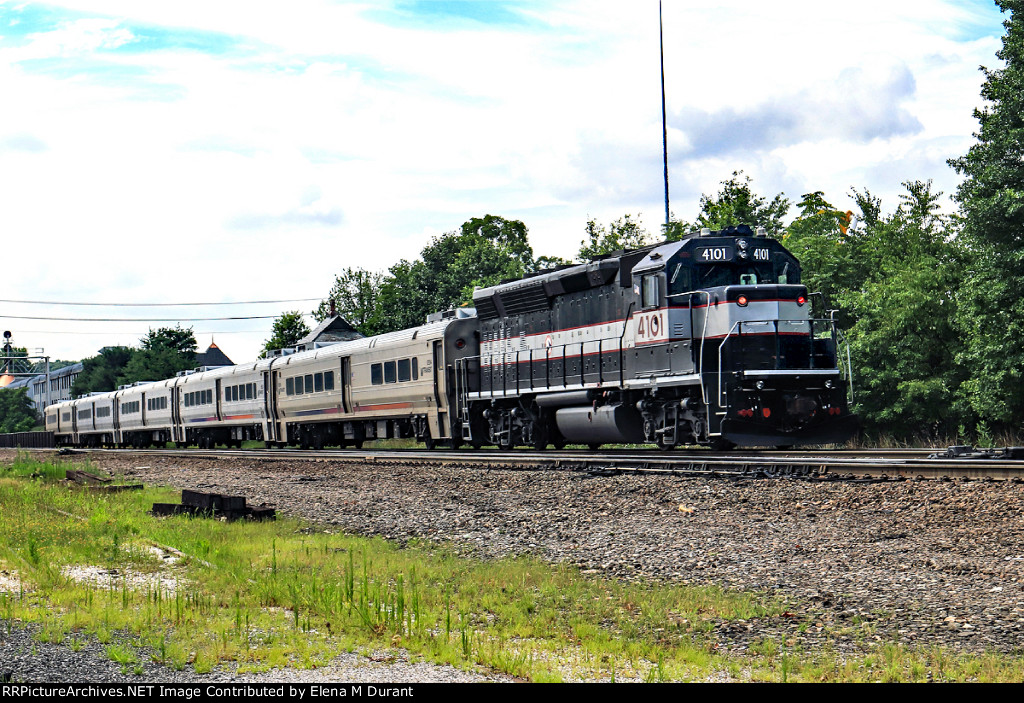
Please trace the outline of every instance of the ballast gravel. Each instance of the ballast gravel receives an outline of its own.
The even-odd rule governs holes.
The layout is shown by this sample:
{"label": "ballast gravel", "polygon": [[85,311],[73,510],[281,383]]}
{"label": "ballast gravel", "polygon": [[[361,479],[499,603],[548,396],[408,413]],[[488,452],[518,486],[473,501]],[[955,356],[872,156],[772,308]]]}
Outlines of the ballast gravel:
{"label": "ballast gravel", "polygon": [[1012,482],[909,481],[880,483],[810,482],[793,479],[736,479],[625,474],[599,477],[567,470],[500,470],[437,462],[429,466],[398,461],[350,461],[105,455],[91,459],[97,468],[125,474],[151,484],[246,496],[250,504],[271,503],[281,512],[346,531],[401,540],[420,538],[454,543],[465,553],[485,557],[530,553],[552,562],[570,563],[589,573],[629,579],[656,579],[753,591],[787,600],[784,616],[718,624],[713,635],[722,650],[744,652],[760,639],[771,638],[813,650],[825,647],[841,653],[863,652],[874,643],[898,641],[913,647],[943,646],[959,652],[1024,652],[1024,484]]}

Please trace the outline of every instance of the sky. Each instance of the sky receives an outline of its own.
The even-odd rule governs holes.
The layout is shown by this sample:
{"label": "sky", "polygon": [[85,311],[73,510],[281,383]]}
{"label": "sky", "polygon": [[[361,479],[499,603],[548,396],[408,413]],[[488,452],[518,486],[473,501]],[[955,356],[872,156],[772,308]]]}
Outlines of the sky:
{"label": "sky", "polygon": [[[525,222],[535,254],[574,258],[591,217],[604,224],[630,213],[655,233],[664,219],[658,4],[655,0],[329,2],[74,0],[34,3],[0,1],[0,241],[5,244],[0,289],[0,324],[17,345],[61,359],[81,359],[108,345],[135,345],[150,327],[192,326],[202,350],[213,341],[237,363],[256,358],[276,316],[291,309],[310,313],[346,266],[383,271],[474,216],[493,214]],[[742,171],[761,195],[785,194],[795,205],[804,193],[820,190],[839,209],[852,209],[851,186],[882,196],[883,210],[895,208],[903,181],[933,179],[950,212],[958,177],[945,163],[973,144],[983,67],[997,68],[1003,16],[988,0],[862,0],[856,4],[787,0],[665,0],[663,10],[671,208],[675,216],[693,222],[702,194],[714,194],[733,172]]]}

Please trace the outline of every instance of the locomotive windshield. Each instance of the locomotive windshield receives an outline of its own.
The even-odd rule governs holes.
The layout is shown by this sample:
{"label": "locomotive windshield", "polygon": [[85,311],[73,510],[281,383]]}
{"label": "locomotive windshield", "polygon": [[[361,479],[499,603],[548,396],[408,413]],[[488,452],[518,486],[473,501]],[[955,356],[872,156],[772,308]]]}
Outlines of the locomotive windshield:
{"label": "locomotive windshield", "polygon": [[728,261],[688,267],[682,263],[672,266],[667,273],[670,295],[708,288],[733,285],[800,284],[800,269],[796,259],[787,253],[780,251],[775,251],[771,261]]}

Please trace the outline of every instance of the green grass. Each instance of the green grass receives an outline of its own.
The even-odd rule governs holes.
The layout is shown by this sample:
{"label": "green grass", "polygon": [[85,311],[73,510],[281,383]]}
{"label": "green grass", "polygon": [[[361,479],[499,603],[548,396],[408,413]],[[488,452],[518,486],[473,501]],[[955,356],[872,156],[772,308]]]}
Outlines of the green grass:
{"label": "green grass", "polygon": [[[39,640],[81,648],[81,641],[94,637],[125,671],[142,671],[139,662],[147,658],[178,670],[190,666],[204,672],[223,665],[256,672],[284,666],[321,667],[339,653],[402,646],[416,657],[466,668],[483,667],[538,682],[574,679],[700,680],[724,674],[743,680],[1019,680],[1024,674],[1020,660],[1004,657],[961,657],[937,650],[919,651],[888,645],[856,660],[796,651],[766,639],[742,656],[718,654],[716,627],[726,621],[772,622],[782,616],[783,604],[760,595],[704,587],[627,583],[582,575],[571,567],[549,565],[528,557],[481,561],[462,557],[446,545],[414,541],[405,544],[341,534],[288,519],[270,523],[226,523],[181,516],[157,519],[145,513],[153,502],[173,502],[177,494],[164,490],[102,495],[54,484],[66,466],[38,463],[20,455],[11,468],[0,468],[0,566],[19,575],[24,587],[16,593],[0,593],[0,619],[34,624]],[[68,577],[71,565],[116,570],[117,576],[84,583]],[[153,544],[171,546],[188,556],[171,569],[149,550]],[[161,574],[176,581],[173,589],[145,576]]]}

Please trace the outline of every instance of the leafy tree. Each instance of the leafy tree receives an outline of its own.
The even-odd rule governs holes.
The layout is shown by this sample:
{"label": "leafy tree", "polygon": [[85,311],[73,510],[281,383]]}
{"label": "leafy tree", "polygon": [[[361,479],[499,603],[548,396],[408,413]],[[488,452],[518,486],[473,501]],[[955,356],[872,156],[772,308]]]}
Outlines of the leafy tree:
{"label": "leafy tree", "polygon": [[[859,289],[867,278],[870,265],[865,259],[865,245],[862,232],[846,227],[849,222],[846,213],[840,211],[827,201],[820,190],[803,195],[798,207],[801,211],[782,237],[783,244],[800,260],[803,275],[802,280],[810,292],[821,292],[825,294],[825,303],[830,308],[836,308],[840,292]],[[845,328],[850,322],[845,316],[840,318],[840,325]]]}
{"label": "leafy tree", "polygon": [[527,240],[527,227],[521,222],[487,214],[484,218],[471,218],[457,231],[449,232],[434,238],[421,252],[421,258],[412,262],[403,259],[390,268],[379,291],[375,312],[367,325],[374,334],[421,325],[428,314],[472,302],[473,288],[494,285],[504,280],[520,278],[534,266],[533,252]]}
{"label": "leafy tree", "polygon": [[22,347],[15,347],[11,346],[8,351],[0,352],[0,356],[9,357],[18,357],[13,359],[6,359],[0,360],[0,373],[22,374],[31,372],[32,363],[23,357],[28,357],[27,349]]}
{"label": "leafy tree", "polygon": [[957,321],[967,340],[962,362],[973,371],[965,386],[972,405],[983,421],[994,429],[1020,429],[1024,410],[1024,333],[1024,139],[1024,3],[1020,0],[995,0],[999,8],[1010,15],[1004,20],[1005,33],[997,57],[1005,63],[1003,69],[982,69],[985,79],[981,92],[986,105],[973,112],[979,124],[975,142],[964,156],[949,162],[964,178],[956,194],[963,219],[962,243],[966,258]]}
{"label": "leafy tree", "polygon": [[375,311],[377,300],[384,278],[382,274],[359,268],[348,267],[340,274],[335,276],[335,282],[328,296],[313,313],[315,319],[320,323],[331,314],[331,301],[334,301],[336,314],[342,317],[365,335],[373,334],[370,324]]}
{"label": "leafy tree", "polygon": [[120,346],[104,347],[97,356],[87,358],[82,361],[83,369],[76,378],[71,390],[72,398],[95,393],[116,390],[118,377],[122,375],[126,366],[136,351],[130,347]]}
{"label": "leafy tree", "polygon": [[763,226],[771,237],[781,237],[784,228],[783,220],[788,213],[790,205],[789,200],[780,192],[769,203],[765,197],[754,194],[751,187],[752,179],[741,171],[735,171],[730,179],[722,182],[722,189],[714,196],[702,195],[699,214],[696,221],[696,227],[717,230],[727,227],[746,224],[752,227]]}
{"label": "leafy tree", "polygon": [[853,361],[859,413],[869,431],[930,439],[956,435],[960,427],[973,423],[971,410],[960,390],[968,374],[959,361],[964,344],[955,326],[955,311],[962,267],[959,250],[949,243],[957,221],[938,212],[941,192],[933,192],[931,182],[907,181],[895,213],[882,216],[879,199],[868,201],[879,208],[865,215],[866,224],[849,248],[858,250],[866,264],[853,274],[863,280],[847,280],[848,287],[835,293],[840,306],[851,312],[852,326],[848,331]]}
{"label": "leafy tree", "polygon": [[629,213],[605,227],[592,218],[586,223],[586,238],[582,241],[577,260],[585,262],[597,256],[610,254],[618,251],[642,248],[655,242],[650,234]]}
{"label": "leafy tree", "polygon": [[531,267],[531,272],[535,272],[563,267],[572,265],[574,262],[555,256],[550,256],[544,255],[537,258]]}
{"label": "leafy tree", "polygon": [[274,323],[271,337],[264,344],[261,356],[265,357],[269,351],[295,346],[299,340],[309,334],[310,330],[304,320],[301,312],[297,311],[283,313]]}
{"label": "leafy tree", "polygon": [[179,326],[173,328],[163,328],[152,330],[141,340],[141,348],[132,354],[117,382],[119,385],[143,381],[155,381],[173,377],[180,371],[195,368],[197,345],[192,328],[184,329]]}
{"label": "leafy tree", "polygon": [[37,424],[36,415],[33,409],[32,402],[24,388],[16,389],[0,389],[0,433],[30,432]]}

